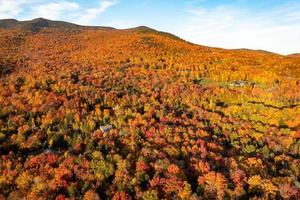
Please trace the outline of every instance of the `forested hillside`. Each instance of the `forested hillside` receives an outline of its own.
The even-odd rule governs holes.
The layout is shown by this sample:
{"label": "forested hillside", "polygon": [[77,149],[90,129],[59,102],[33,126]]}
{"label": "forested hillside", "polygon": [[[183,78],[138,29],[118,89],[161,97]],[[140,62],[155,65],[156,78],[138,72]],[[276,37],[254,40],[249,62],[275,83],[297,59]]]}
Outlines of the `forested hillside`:
{"label": "forested hillside", "polygon": [[38,19],[30,22],[0,21],[0,199],[115,199],[221,199],[300,199],[300,60],[298,55],[284,56],[261,51],[241,50],[228,50],[191,44],[173,35],[144,27],[122,30],[104,27],[86,27],[60,22]]}

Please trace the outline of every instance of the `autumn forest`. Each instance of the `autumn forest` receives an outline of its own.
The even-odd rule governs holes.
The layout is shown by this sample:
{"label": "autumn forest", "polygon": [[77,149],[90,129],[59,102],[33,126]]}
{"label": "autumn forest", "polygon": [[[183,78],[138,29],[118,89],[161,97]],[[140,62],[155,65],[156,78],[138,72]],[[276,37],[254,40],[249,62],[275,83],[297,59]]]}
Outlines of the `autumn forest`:
{"label": "autumn forest", "polygon": [[118,200],[199,199],[300,199],[300,55],[285,56],[268,52],[243,49],[229,50],[198,45],[187,42],[173,35],[146,27],[140,27],[123,30],[105,27],[85,27],[67,23],[38,19],[21,23],[14,20],[0,20],[0,199],[62,200],[67,199],[99,200],[108,199]]}

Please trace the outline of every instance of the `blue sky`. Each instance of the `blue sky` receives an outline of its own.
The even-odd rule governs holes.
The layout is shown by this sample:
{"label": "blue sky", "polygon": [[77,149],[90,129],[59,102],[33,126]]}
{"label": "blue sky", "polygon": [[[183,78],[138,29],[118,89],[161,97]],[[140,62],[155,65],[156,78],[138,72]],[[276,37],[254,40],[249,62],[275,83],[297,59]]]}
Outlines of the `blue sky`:
{"label": "blue sky", "polygon": [[286,54],[300,52],[300,0],[87,0],[0,0],[0,18],[15,18],[21,20],[25,20],[42,17],[54,20],[63,20],[80,24],[91,25],[110,26],[118,28],[126,28],[144,25],[160,30],[170,32],[186,40],[199,44],[227,48],[241,48],[262,49],[279,53]]}

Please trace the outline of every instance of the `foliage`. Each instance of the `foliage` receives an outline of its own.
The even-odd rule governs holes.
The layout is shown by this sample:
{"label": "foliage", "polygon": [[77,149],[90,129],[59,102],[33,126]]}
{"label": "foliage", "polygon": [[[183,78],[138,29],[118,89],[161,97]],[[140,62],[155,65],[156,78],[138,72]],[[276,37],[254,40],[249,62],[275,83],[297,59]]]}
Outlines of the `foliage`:
{"label": "foliage", "polygon": [[20,30],[0,30],[0,198],[17,199],[163,199],[300,199],[300,104],[300,60],[295,57],[275,55],[255,51],[218,49],[191,44],[149,31],[93,29],[59,30],[50,27],[34,33]]}

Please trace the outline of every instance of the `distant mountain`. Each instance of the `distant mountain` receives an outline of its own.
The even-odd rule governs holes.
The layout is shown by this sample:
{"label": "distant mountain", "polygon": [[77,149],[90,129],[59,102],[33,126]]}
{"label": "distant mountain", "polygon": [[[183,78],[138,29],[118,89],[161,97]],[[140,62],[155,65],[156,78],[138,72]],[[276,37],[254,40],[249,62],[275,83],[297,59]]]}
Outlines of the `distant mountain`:
{"label": "distant mountain", "polygon": [[20,21],[13,19],[6,19],[0,20],[0,28],[11,29],[21,29],[36,32],[40,31],[41,29],[50,28],[62,29],[71,30],[78,30],[86,28],[97,28],[114,29],[110,27],[84,26],[62,21],[55,21],[42,18],[38,18],[36,19],[25,21]]}
{"label": "distant mountain", "polygon": [[0,20],[0,28],[5,28],[10,29],[17,28],[34,31],[35,32],[40,30],[41,29],[50,27],[55,28],[64,28],[71,29],[69,28],[75,29],[73,28],[78,28],[81,26],[70,23],[59,21],[53,21],[41,18],[36,18],[38,19],[35,19],[27,21],[20,21],[13,19],[8,19]]}
{"label": "distant mountain", "polygon": [[280,55],[280,54],[264,50],[258,49],[251,49],[245,48],[242,48],[238,49],[232,49],[238,51],[253,52],[265,54],[272,55]]}
{"label": "distant mountain", "polygon": [[[97,26],[87,26],[79,25],[72,23],[61,21],[55,21],[42,18],[36,18],[36,19],[25,21],[19,21],[15,19],[4,19],[0,20],[0,28],[9,29],[21,29],[29,31],[37,32],[41,30],[42,29],[48,28],[52,28],[68,30],[72,30],[93,29],[101,29],[114,30],[118,30],[116,29],[111,27]],[[146,26],[138,26],[138,27],[126,29],[121,29],[127,31],[131,31],[143,33],[151,33],[163,35],[176,39],[180,40],[180,38],[170,33],[155,30]]]}
{"label": "distant mountain", "polygon": [[300,53],[296,53],[288,55],[290,57],[299,57],[300,59]]}
{"label": "distant mountain", "polygon": [[20,26],[20,22],[18,20],[12,19],[4,19],[0,20],[0,28],[12,28]]}
{"label": "distant mountain", "polygon": [[[36,19],[24,21],[19,21],[15,19],[0,19],[0,29],[19,29],[27,31],[38,32],[43,29],[50,28],[72,31],[77,31],[91,29],[119,30],[136,32],[144,34],[157,34],[178,40],[184,40],[179,37],[173,34],[167,32],[159,31],[149,27],[145,26],[140,26],[132,28],[124,29],[117,29],[112,27],[100,26],[92,26],[80,25],[63,21],[57,21],[41,18],[36,18]],[[274,55],[281,55],[276,53],[264,50],[256,49],[258,50],[243,48],[238,49],[232,49],[232,51],[247,52],[259,53],[263,54]],[[300,53],[295,54],[291,54],[287,56],[291,57],[300,57]],[[192,43],[185,41],[186,42],[192,44]]]}
{"label": "distant mountain", "polygon": [[[143,34],[153,34],[167,37],[172,39],[179,40],[192,45],[200,46],[184,40],[177,36],[173,34],[167,32],[159,31],[155,29],[145,26],[140,26],[132,28],[124,29],[117,29],[112,27],[98,26],[92,26],[80,25],[63,21],[58,21],[41,18],[37,18],[31,20],[23,21],[19,21],[15,19],[0,19],[0,29],[10,29],[26,31],[34,32],[38,32],[42,30],[51,29],[66,31],[73,31],[96,30],[110,30],[128,32],[133,32]],[[257,50],[244,48],[226,50],[221,48],[207,47],[207,49],[219,49],[220,51],[233,52],[231,53],[238,52],[244,54],[249,54],[247,53],[273,56],[284,56],[276,53],[258,49]],[[287,57],[298,58],[300,57],[300,53],[293,54],[287,55]]]}
{"label": "distant mountain", "polygon": [[139,26],[134,28],[124,29],[127,30],[134,31],[142,33],[151,33],[163,35],[174,39],[181,40],[182,40],[181,38],[173,34],[166,32],[160,31],[150,28],[146,26]]}

